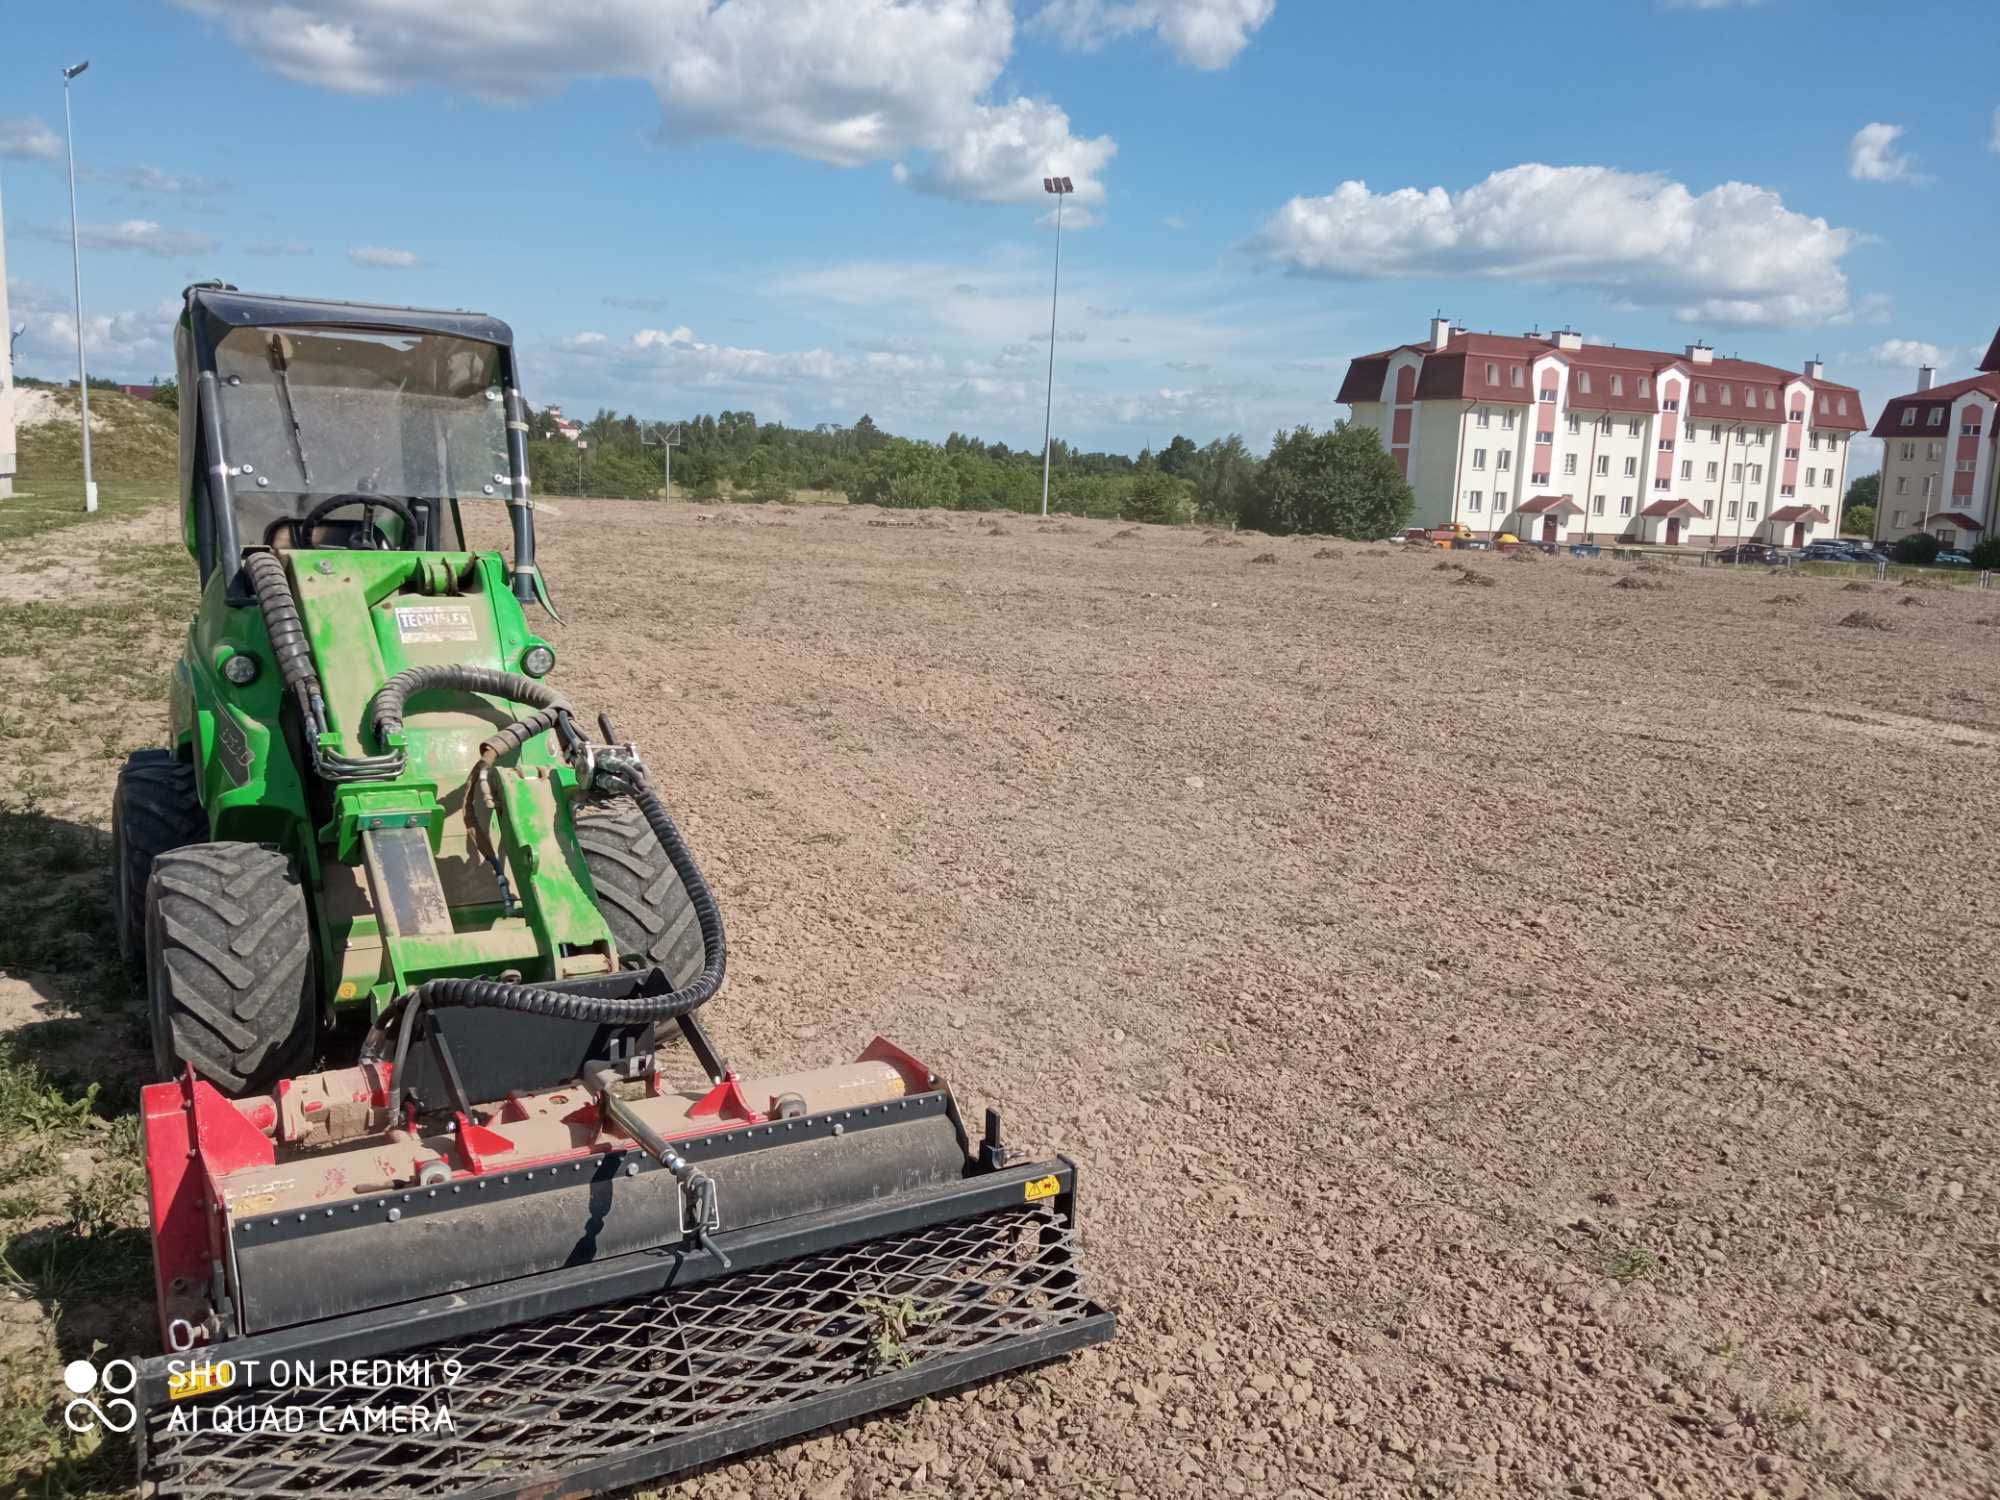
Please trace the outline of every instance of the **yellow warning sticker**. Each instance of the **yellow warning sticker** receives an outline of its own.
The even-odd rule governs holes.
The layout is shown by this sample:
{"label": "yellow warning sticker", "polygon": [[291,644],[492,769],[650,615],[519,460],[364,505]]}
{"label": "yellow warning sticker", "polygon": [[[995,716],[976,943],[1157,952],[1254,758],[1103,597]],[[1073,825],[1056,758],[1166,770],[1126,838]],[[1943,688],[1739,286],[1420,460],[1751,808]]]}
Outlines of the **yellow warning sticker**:
{"label": "yellow warning sticker", "polygon": [[228,1388],[235,1383],[235,1367],[230,1361],[206,1361],[169,1375],[168,1392],[170,1400],[180,1400],[203,1395]]}
{"label": "yellow warning sticker", "polygon": [[1031,1202],[1053,1197],[1059,1193],[1060,1187],[1059,1179],[1054,1175],[1047,1175],[1024,1183],[1024,1200]]}

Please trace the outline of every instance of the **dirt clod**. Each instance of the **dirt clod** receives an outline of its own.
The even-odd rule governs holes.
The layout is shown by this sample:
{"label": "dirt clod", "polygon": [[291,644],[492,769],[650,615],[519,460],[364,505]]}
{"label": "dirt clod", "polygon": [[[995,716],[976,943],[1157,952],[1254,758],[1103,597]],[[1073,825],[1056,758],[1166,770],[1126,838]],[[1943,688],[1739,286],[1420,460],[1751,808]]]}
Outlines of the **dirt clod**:
{"label": "dirt clod", "polygon": [[1862,609],[1850,612],[1836,622],[1839,626],[1856,629],[1863,629],[1881,632],[1888,632],[1894,629],[1893,622],[1886,617],[1870,610]]}
{"label": "dirt clod", "polygon": [[1276,552],[1264,552],[1253,557],[1248,561],[1253,564],[1265,564],[1274,565],[1280,562]]}
{"label": "dirt clod", "polygon": [[1661,591],[1666,589],[1667,585],[1664,579],[1655,575],[1659,570],[1643,569],[1617,579],[1611,587],[1622,590]]}

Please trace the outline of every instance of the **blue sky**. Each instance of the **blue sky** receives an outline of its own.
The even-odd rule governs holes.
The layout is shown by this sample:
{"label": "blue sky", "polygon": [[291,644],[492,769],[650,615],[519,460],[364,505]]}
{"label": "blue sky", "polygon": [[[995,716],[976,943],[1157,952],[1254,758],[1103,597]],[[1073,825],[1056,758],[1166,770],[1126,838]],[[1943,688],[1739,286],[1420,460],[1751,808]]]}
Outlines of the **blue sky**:
{"label": "blue sky", "polygon": [[1991,249],[2000,230],[2000,7],[1902,4],[1887,46],[1880,5],[1823,0],[1343,6],[1296,0],[185,0],[10,8],[0,55],[0,183],[22,374],[72,371],[60,65],[91,58],[75,96],[92,371],[139,380],[165,368],[172,303],[190,278],[346,298],[478,307],[509,319],[522,341],[531,400],[670,415],[732,407],[801,424],[872,416],[890,430],[937,438],[956,428],[1030,448],[1040,441],[1051,244],[1040,177],[1066,171],[1080,187],[1066,218],[1055,426],[1074,442],[1125,450],[1240,430],[1260,450],[1279,425],[1329,423],[1346,357],[1419,337],[1438,306],[1479,331],[1572,325],[1591,337],[1669,349],[1703,336],[1723,351],[1791,367],[1818,353],[1877,408],[1927,356],[1965,374],[2000,320]]}

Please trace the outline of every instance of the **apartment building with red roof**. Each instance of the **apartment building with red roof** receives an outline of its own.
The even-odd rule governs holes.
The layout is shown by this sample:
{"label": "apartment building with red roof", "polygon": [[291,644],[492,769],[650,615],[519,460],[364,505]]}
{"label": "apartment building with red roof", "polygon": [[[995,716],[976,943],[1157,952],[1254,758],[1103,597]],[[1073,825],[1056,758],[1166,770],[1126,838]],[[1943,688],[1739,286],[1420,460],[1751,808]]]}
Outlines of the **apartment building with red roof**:
{"label": "apartment building with red roof", "polygon": [[1992,534],[2000,519],[2000,418],[2000,333],[1996,335],[1976,375],[1938,386],[1932,366],[1921,367],[1916,390],[1888,401],[1872,433],[1884,441],[1881,491],[1877,508],[1876,538],[1889,542],[1918,531],[1933,533],[1945,546],[1969,547]]}
{"label": "apartment building with red roof", "polygon": [[1760,363],[1716,356],[1706,344],[1691,344],[1678,354],[1589,343],[1569,329],[1512,336],[1470,333],[1438,317],[1424,341],[1353,358],[1337,397],[1358,423],[1375,428],[1416,491],[1415,525],[1463,524],[1478,532],[1557,542],[1624,540],[1724,546],[1751,539],[1793,546],[1836,534],[1852,436],[1867,429],[1858,390],[1829,380],[1815,358],[1796,373]]}

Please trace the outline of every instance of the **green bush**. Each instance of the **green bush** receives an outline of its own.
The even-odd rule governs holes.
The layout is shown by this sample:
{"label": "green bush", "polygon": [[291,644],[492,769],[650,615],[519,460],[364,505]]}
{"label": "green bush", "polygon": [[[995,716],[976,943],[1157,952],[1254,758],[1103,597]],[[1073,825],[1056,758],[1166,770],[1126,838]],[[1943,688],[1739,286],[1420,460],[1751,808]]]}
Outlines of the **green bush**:
{"label": "green bush", "polygon": [[1121,509],[1121,518],[1128,521],[1158,524],[1181,524],[1188,518],[1189,502],[1185,488],[1180,481],[1163,472],[1154,470],[1140,472],[1130,481]]}
{"label": "green bush", "polygon": [[2000,536],[1986,538],[1970,549],[1971,564],[1977,569],[1988,571],[2000,570]]}
{"label": "green bush", "polygon": [[956,506],[959,495],[957,477],[941,449],[931,443],[892,438],[872,449],[864,462],[857,482],[846,491],[850,502],[900,508]]}
{"label": "green bush", "polygon": [[1343,421],[1322,434],[1306,426],[1276,434],[1270,455],[1262,462],[1248,488],[1240,519],[1244,527],[1276,534],[1334,534],[1357,540],[1378,540],[1392,535],[1407,522],[1414,507],[1414,493],[1374,429]]}
{"label": "green bush", "polygon": [[1928,565],[1934,563],[1941,546],[1936,537],[1922,532],[1907,535],[1895,543],[1891,552],[1892,560],[1899,564],[1916,565]]}

